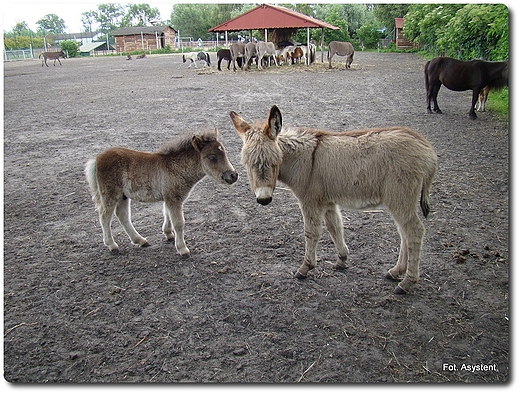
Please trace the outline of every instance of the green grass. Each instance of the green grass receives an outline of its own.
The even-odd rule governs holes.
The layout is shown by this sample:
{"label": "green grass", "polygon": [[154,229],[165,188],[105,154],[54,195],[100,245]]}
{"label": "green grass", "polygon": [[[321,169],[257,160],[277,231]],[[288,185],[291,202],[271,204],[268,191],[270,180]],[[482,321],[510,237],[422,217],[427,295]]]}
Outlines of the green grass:
{"label": "green grass", "polygon": [[490,91],[486,105],[486,111],[495,112],[501,116],[505,118],[509,118],[509,92],[508,88],[504,88],[496,91]]}

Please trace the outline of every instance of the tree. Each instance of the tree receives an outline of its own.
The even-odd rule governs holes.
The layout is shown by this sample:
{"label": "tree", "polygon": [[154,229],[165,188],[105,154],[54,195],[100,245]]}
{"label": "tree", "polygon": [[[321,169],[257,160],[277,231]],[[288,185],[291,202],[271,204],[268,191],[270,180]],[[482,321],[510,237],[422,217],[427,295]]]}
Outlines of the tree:
{"label": "tree", "polygon": [[184,4],[174,4],[172,14],[170,19],[176,30],[180,32],[183,37],[192,37],[195,41],[199,38],[204,40],[208,38],[209,35],[208,30],[213,27],[207,17],[212,14],[212,9],[214,5],[210,4],[191,4],[188,3]]}
{"label": "tree", "polygon": [[395,27],[395,18],[399,18],[404,17],[408,10],[409,4],[376,4],[374,7],[374,14],[382,26],[380,26],[386,28],[387,32],[391,32]]}
{"label": "tree", "polygon": [[96,20],[99,24],[99,30],[104,33],[108,34],[120,26],[121,20],[125,13],[124,7],[118,4],[109,4],[98,4],[98,10],[95,15]]}
{"label": "tree", "polygon": [[482,58],[488,60],[502,60],[509,56],[509,35],[508,22],[509,16],[507,7],[502,4],[467,4],[461,6],[447,21],[438,27],[435,45],[438,51],[442,51],[448,56],[456,57],[465,60],[476,58]]}
{"label": "tree", "polygon": [[151,20],[158,19],[160,18],[160,13],[158,9],[147,4],[130,4],[127,9],[126,13],[122,19],[121,26],[145,26],[149,24]]}
{"label": "tree", "polygon": [[97,13],[94,11],[87,11],[82,13],[82,16],[81,20],[83,27],[84,31],[89,32],[93,32],[92,25],[96,22],[97,18]]}
{"label": "tree", "polygon": [[57,34],[64,33],[66,28],[65,21],[61,18],[54,14],[48,14],[36,22],[40,29],[50,33]]}

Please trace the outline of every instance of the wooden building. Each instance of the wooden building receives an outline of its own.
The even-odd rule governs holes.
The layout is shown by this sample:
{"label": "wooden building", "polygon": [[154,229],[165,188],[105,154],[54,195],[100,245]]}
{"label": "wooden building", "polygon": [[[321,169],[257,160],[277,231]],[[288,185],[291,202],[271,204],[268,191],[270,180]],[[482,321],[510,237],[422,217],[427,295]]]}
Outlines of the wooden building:
{"label": "wooden building", "polygon": [[166,25],[160,26],[126,27],[112,32],[115,39],[115,45],[117,53],[126,52],[130,52],[142,50],[145,51],[164,48],[169,45],[173,50],[176,46],[176,39],[177,31],[170,26]]}
{"label": "wooden building", "polygon": [[407,39],[405,37],[402,31],[403,30],[403,26],[404,18],[395,18],[395,39],[396,49],[399,50],[411,49],[414,48],[414,44]]}

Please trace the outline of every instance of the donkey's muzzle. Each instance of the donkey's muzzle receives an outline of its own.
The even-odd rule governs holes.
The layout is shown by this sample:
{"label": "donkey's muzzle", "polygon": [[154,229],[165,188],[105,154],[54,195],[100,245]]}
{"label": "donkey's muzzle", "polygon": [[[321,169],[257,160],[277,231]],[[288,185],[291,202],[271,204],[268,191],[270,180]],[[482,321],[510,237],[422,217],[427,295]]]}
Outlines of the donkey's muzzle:
{"label": "donkey's muzzle", "polygon": [[229,171],[224,172],[224,173],[222,176],[222,178],[226,183],[231,184],[235,183],[238,179],[238,174],[237,172],[228,170]]}
{"label": "donkey's muzzle", "polygon": [[257,202],[262,205],[267,205],[272,202],[272,197],[266,197],[264,198],[257,198]]}

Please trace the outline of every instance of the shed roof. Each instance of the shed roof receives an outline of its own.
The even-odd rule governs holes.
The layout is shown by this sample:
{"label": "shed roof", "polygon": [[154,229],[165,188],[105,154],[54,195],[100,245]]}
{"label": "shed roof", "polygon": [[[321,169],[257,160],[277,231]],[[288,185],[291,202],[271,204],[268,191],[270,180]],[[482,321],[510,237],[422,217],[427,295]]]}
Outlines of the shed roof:
{"label": "shed roof", "polygon": [[399,29],[403,28],[403,26],[404,18],[395,18],[395,27]]}
{"label": "shed roof", "polygon": [[175,31],[171,26],[167,25],[159,25],[155,26],[151,26],[131,27],[126,27],[115,30],[112,34],[115,36],[121,36],[142,34],[151,34],[160,33],[164,31],[169,28]]}
{"label": "shed roof", "polygon": [[208,30],[212,32],[235,31],[246,30],[271,29],[294,28],[327,28],[335,30],[340,28],[327,23],[284,7],[266,4],[262,4],[249,11]]}
{"label": "shed roof", "polygon": [[[104,47],[99,50],[106,50],[107,47],[106,42],[91,42],[93,43],[89,43],[81,45],[78,50],[82,53],[87,52],[93,51],[94,50],[98,50],[100,47]],[[110,47],[111,50],[114,49],[111,45]]]}

